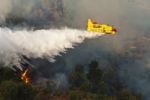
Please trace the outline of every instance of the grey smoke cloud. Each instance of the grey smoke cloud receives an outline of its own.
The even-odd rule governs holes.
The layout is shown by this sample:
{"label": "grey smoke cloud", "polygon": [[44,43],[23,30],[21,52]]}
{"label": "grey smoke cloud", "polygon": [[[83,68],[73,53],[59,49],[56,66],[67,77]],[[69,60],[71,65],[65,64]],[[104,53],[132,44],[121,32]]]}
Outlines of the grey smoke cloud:
{"label": "grey smoke cloud", "polygon": [[5,20],[6,15],[10,12],[11,8],[11,5],[10,0],[1,0],[0,11],[0,23],[3,23]]}
{"label": "grey smoke cloud", "polygon": [[[66,65],[70,69],[69,65],[74,65],[77,63],[81,63],[85,64],[89,61],[93,59],[97,59],[100,63],[103,66],[107,67],[111,66],[111,61],[109,61],[109,58],[113,57],[115,62],[119,64],[120,72],[120,77],[123,82],[129,86],[134,90],[139,92],[143,94],[146,99],[149,100],[149,96],[150,90],[149,86],[150,82],[149,77],[150,77],[149,72],[150,67],[148,62],[150,61],[149,44],[149,35],[150,19],[149,8],[150,4],[148,0],[93,0],[81,0],[77,2],[69,0],[66,0],[66,6],[68,2],[70,7],[66,10],[68,11],[68,16],[72,16],[73,21],[72,25],[74,25],[74,27],[78,27],[78,26],[83,28],[87,27],[83,24],[87,22],[87,18],[91,18],[100,23],[108,23],[115,26],[116,27],[118,31],[118,35],[114,37],[102,37],[99,39],[92,40],[80,45],[80,46],[69,52],[69,54],[65,55],[65,59]],[[119,57],[120,54],[124,54],[126,52],[131,52],[131,51],[135,52],[135,54],[142,56],[141,58],[125,58]],[[77,59],[79,58],[83,59],[85,59],[81,61]],[[126,55],[123,56],[127,56],[127,53]],[[134,50],[135,47],[135,51]]]}
{"label": "grey smoke cloud", "polygon": [[[149,36],[150,20],[149,7],[150,5],[149,0],[63,0],[64,16],[64,24],[70,27],[86,29],[86,23],[88,18],[91,18],[96,21],[100,23],[106,23],[112,25],[116,27],[118,31],[118,35],[114,37],[109,36],[105,36],[98,39],[88,40],[84,43],[77,47],[73,50],[71,50],[59,58],[63,61],[65,69],[68,70],[73,69],[69,67],[71,67],[78,63],[84,63],[84,64],[93,59],[97,59],[103,65],[109,66],[110,64],[107,58],[113,55],[116,55],[127,51],[131,46],[131,48],[136,45],[131,43],[137,42],[138,40],[143,41],[145,45],[136,47],[136,50],[142,50],[143,48],[148,51],[149,49]],[[22,16],[26,18],[31,20],[32,23],[34,18],[35,20],[38,14],[38,20],[43,24],[50,20],[51,14],[48,12],[51,12],[51,5],[54,0],[0,0],[0,22],[3,23],[5,19],[10,13],[16,16]],[[130,63],[127,63],[125,58],[121,64],[119,62],[120,70],[120,77],[125,80],[125,84],[127,84],[135,90],[142,93],[149,99],[148,95],[150,91],[149,86],[150,81],[149,80],[149,63],[150,59],[149,58],[149,53],[145,52],[142,52],[142,58],[137,60],[132,59]],[[58,67],[63,64],[56,61]],[[11,45],[5,42],[6,45]],[[146,40],[141,39],[144,37]],[[57,15],[55,13],[55,18]],[[43,20],[40,19],[47,19]]]}

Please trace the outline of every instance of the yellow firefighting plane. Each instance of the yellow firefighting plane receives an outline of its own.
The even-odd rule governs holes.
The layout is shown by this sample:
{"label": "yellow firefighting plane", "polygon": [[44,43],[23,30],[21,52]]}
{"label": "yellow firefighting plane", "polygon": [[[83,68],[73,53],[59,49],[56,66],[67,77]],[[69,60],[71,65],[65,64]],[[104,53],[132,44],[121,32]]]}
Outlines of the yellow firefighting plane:
{"label": "yellow firefighting plane", "polygon": [[88,31],[91,32],[96,32],[110,34],[115,35],[117,31],[116,29],[111,26],[109,26],[106,24],[99,24],[95,22],[94,22],[90,19],[88,19],[87,28]]}

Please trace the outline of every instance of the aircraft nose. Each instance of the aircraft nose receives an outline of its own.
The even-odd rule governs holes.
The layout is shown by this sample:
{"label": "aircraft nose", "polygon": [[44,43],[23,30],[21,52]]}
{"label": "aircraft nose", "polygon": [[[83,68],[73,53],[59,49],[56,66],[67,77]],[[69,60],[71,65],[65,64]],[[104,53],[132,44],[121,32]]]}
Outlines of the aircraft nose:
{"label": "aircraft nose", "polygon": [[118,31],[114,28],[111,30],[116,33]]}

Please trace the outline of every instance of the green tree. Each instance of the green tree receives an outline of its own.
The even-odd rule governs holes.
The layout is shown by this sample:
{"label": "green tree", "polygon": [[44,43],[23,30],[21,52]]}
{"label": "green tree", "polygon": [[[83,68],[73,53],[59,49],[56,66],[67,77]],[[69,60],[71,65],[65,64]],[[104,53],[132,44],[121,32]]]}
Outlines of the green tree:
{"label": "green tree", "polygon": [[1,68],[0,71],[1,75],[0,76],[0,83],[5,80],[17,80],[18,79],[15,75],[13,70],[7,67],[3,67],[5,68]]}
{"label": "green tree", "polygon": [[76,87],[80,87],[81,84],[84,83],[85,79],[86,80],[84,69],[84,66],[80,65],[77,65],[75,68],[75,69],[70,76],[69,79],[72,85],[72,86]]}
{"label": "green tree", "polygon": [[88,92],[76,90],[77,91],[69,91],[68,95],[69,93],[69,97],[70,99],[68,100],[99,100],[96,94],[95,94]]}
{"label": "green tree", "polygon": [[92,88],[92,84],[88,81],[87,81],[83,83],[80,87],[81,90],[90,92]]}
{"label": "green tree", "polygon": [[1,100],[33,100],[34,96],[35,93],[30,85],[26,85],[23,83],[22,82],[18,83],[14,82],[10,80],[8,81],[3,81],[0,85],[0,94]]}
{"label": "green tree", "polygon": [[101,69],[98,68],[98,62],[96,61],[92,61],[89,65],[89,72],[87,73],[87,77],[92,83],[96,83],[100,81],[102,77],[102,73],[103,74],[101,70]]}
{"label": "green tree", "polygon": [[130,89],[126,88],[123,88],[119,93],[118,97],[117,95],[118,99],[119,100],[142,100],[141,95],[137,95],[133,93]]}
{"label": "green tree", "polygon": [[108,92],[108,86],[104,81],[100,81],[99,83],[98,81],[97,89],[97,93],[103,95],[105,95],[106,96]]}
{"label": "green tree", "polygon": [[98,62],[94,61],[92,61],[89,65],[89,70],[87,74],[87,79],[91,82],[92,86],[91,92],[97,93],[99,90],[98,91],[99,87],[99,83],[102,79],[102,73],[103,75],[102,71],[98,66]]}

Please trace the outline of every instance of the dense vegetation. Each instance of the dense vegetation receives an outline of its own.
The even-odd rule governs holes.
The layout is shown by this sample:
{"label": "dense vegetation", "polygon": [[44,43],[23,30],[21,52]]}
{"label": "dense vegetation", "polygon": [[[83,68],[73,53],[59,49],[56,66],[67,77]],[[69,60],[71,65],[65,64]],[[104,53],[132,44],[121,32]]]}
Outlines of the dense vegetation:
{"label": "dense vegetation", "polygon": [[77,65],[73,71],[69,76],[69,82],[70,84],[67,89],[63,90],[59,90],[53,91],[48,82],[46,87],[36,86],[32,84],[27,85],[22,82],[14,73],[10,68],[1,68],[0,71],[0,100],[141,100],[142,98],[141,94],[136,94],[122,83],[120,81],[117,74],[117,68],[107,68],[107,70],[104,70],[100,69],[98,64],[96,61],[92,61],[88,66],[89,67],[85,67],[82,65]]}

